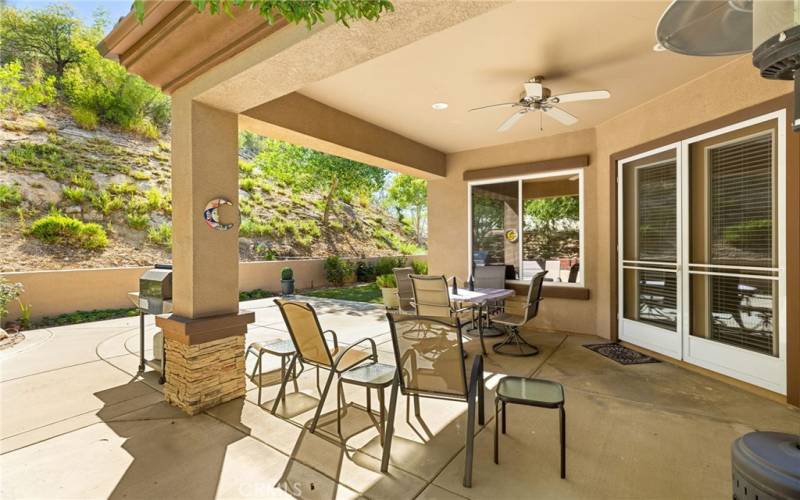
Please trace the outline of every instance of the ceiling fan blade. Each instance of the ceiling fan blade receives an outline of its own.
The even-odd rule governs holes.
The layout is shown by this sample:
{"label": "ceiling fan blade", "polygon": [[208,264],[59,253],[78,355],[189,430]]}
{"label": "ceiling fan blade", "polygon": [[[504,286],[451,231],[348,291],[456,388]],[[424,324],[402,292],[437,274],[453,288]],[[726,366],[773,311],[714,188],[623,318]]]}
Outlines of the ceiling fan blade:
{"label": "ceiling fan blade", "polygon": [[518,105],[518,103],[514,102],[511,102],[507,103],[501,103],[485,106],[469,109],[468,111],[472,111],[490,108],[497,107],[513,107]]}
{"label": "ceiling fan blade", "polygon": [[565,111],[562,109],[555,107],[551,107],[544,110],[547,115],[565,125],[572,125],[578,122],[578,118]]}
{"label": "ceiling fan blade", "polygon": [[536,98],[538,99],[543,97],[543,84],[539,82],[525,82],[524,85],[526,96]]}
{"label": "ceiling fan blade", "polygon": [[562,103],[582,101],[606,99],[610,98],[610,93],[605,90],[596,90],[594,91],[590,91],[569,93],[551,97],[552,102]]}
{"label": "ceiling fan blade", "polygon": [[504,132],[512,128],[516,123],[523,115],[527,113],[527,110],[521,110],[512,115],[499,126],[497,130],[499,132]]}

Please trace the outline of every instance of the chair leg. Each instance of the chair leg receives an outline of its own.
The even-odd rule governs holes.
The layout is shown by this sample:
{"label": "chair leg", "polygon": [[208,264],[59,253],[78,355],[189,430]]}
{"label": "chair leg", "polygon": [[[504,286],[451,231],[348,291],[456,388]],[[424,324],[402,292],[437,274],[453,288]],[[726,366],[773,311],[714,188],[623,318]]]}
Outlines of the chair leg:
{"label": "chair leg", "polygon": [[380,441],[382,446],[384,445],[385,437],[385,421],[384,388],[380,386],[376,391],[378,395],[379,405],[379,431]]}
{"label": "chair leg", "polygon": [[474,437],[475,415],[476,410],[475,403],[476,396],[474,393],[470,395],[468,403],[468,419],[467,424],[465,469],[463,484],[463,486],[469,488],[471,487],[472,474],[472,467],[474,448]]}
{"label": "chair leg", "polygon": [[[281,380],[287,379],[288,373],[289,373],[286,369],[286,360],[285,356],[281,356]],[[261,385],[259,382],[259,405],[260,403],[260,393]],[[285,404],[285,398],[286,396],[284,391],[283,397],[283,401]]]}
{"label": "chair leg", "polygon": [[561,478],[565,480],[566,474],[566,458],[565,454],[566,450],[566,439],[565,416],[565,410],[563,404],[559,406],[560,420],[560,458],[561,462],[560,466],[561,472]]}
{"label": "chair leg", "polygon": [[479,425],[484,426],[485,424],[484,395],[484,380],[483,375],[481,372],[477,389],[478,405],[478,421]]}
{"label": "chair leg", "polygon": [[310,432],[313,433],[315,432],[317,423],[320,416],[331,384],[335,373],[333,369],[331,369],[320,398],[320,401],[316,411],[310,428]]}
{"label": "chair leg", "polygon": [[336,396],[337,402],[337,434],[341,435],[341,409],[343,401],[342,381],[340,377],[337,383],[337,392]]}
{"label": "chair leg", "polygon": [[[286,377],[284,377],[281,383],[281,387],[273,405],[272,414],[276,413],[278,405],[284,398],[287,381]],[[297,361],[297,354],[292,359],[289,366],[289,370],[287,372],[291,372],[295,365]]]}
{"label": "chair leg", "polygon": [[413,396],[415,412],[415,416],[417,417],[421,417],[421,409],[420,398],[418,394],[414,394]]}
{"label": "chair leg", "polygon": [[494,404],[495,415],[494,438],[494,463],[499,465],[499,417],[500,401],[497,399],[495,399]]}
{"label": "chair leg", "polygon": [[504,400],[502,403],[502,433],[506,435],[506,403]]}
{"label": "chair leg", "polygon": [[371,412],[371,392],[369,387],[367,387],[366,390],[366,403],[367,413]]}
{"label": "chair leg", "polygon": [[391,444],[394,430],[394,424],[396,408],[399,383],[399,375],[395,375],[390,395],[390,399],[388,419],[385,432],[382,458],[381,465],[381,472],[386,473],[389,465]]}
{"label": "chair leg", "polygon": [[[257,381],[258,389],[258,404],[260,408],[262,400],[262,367],[261,369],[262,361],[262,357],[263,353],[259,353],[256,364],[253,371],[253,375],[252,379],[255,380],[255,375],[257,371],[258,375],[258,383]],[[283,376],[281,380],[283,381]]]}

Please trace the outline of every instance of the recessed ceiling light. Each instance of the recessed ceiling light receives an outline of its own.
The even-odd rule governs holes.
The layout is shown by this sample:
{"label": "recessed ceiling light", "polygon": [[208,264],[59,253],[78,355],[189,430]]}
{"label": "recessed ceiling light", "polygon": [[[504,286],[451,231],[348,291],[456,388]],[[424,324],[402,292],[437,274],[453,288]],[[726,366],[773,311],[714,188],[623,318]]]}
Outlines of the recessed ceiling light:
{"label": "recessed ceiling light", "polygon": [[666,51],[667,49],[660,43],[656,43],[653,47],[653,51],[660,52]]}
{"label": "recessed ceiling light", "polygon": [[437,103],[433,103],[431,107],[435,110],[439,111],[444,110],[448,108],[448,104],[443,102],[435,102]]}

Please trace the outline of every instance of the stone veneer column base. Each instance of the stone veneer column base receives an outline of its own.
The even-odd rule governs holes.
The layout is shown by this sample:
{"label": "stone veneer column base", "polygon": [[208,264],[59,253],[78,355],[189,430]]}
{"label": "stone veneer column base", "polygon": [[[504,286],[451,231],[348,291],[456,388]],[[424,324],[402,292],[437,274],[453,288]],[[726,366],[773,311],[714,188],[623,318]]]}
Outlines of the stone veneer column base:
{"label": "stone veneer column base", "polygon": [[164,391],[166,401],[190,415],[194,415],[206,409],[245,395],[245,337],[240,335],[195,345],[188,345],[169,339],[165,339],[166,359],[166,380]]}

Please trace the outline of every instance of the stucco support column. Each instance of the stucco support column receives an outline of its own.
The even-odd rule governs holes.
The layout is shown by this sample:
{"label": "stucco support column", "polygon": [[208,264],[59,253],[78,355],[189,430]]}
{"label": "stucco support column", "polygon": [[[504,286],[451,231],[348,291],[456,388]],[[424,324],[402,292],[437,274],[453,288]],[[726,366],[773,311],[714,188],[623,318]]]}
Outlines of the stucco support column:
{"label": "stucco support column", "polygon": [[[172,179],[173,215],[173,314],[167,317],[158,317],[155,322],[163,329],[166,350],[165,399],[190,415],[245,394],[244,353],[244,337],[248,323],[255,321],[253,312],[239,311],[238,292],[238,127],[237,114],[218,110],[177,94],[172,99]],[[203,216],[206,205],[215,198],[227,199],[232,205],[219,208],[219,220],[224,223],[236,223],[230,230],[215,230],[206,223]]]}

